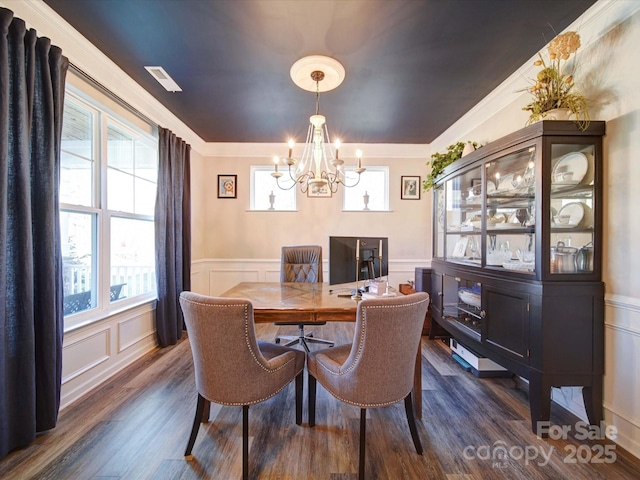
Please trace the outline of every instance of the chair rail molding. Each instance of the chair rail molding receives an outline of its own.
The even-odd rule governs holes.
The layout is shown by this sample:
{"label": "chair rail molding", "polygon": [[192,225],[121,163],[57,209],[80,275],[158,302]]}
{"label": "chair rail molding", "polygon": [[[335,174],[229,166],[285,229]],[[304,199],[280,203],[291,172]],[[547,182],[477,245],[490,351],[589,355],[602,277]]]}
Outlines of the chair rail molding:
{"label": "chair rail molding", "polygon": [[[280,282],[280,259],[220,259],[210,258],[192,261],[191,279],[192,285],[192,291],[206,295],[216,296],[228,290],[238,283],[243,282]],[[399,284],[414,280],[416,267],[430,267],[430,259],[409,259],[393,260],[389,259],[388,278],[390,285],[396,288]],[[326,282],[329,278],[328,260],[323,260],[323,275]]]}

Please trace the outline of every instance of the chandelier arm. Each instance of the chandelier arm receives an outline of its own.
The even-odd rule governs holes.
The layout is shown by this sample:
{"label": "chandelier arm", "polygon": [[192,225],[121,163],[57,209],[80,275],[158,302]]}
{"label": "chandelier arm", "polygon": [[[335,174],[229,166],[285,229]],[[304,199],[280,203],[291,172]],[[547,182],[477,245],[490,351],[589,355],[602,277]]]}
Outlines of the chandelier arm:
{"label": "chandelier arm", "polygon": [[276,176],[276,185],[282,190],[286,190],[284,191],[290,190],[296,186],[298,184],[294,181],[289,187],[284,187],[280,185],[278,176],[277,178]]}
{"label": "chandelier arm", "polygon": [[337,179],[337,183],[342,183],[345,187],[350,188],[354,187],[358,185],[361,178],[361,172],[357,172],[358,174],[357,181],[353,184],[350,185],[346,183],[346,176],[345,174],[344,179],[340,179],[340,178]]}

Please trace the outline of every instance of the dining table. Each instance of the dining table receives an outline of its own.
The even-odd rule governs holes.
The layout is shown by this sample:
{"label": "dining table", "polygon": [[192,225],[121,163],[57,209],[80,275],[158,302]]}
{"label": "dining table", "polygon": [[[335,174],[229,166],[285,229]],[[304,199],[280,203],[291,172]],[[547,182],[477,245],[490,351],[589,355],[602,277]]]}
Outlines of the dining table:
{"label": "dining table", "polygon": [[[357,283],[331,285],[327,283],[293,282],[241,282],[219,296],[227,298],[241,298],[250,300],[253,306],[255,323],[270,323],[284,321],[293,321],[316,322],[320,324],[326,322],[356,322],[357,305],[362,298],[354,298]],[[413,398],[417,417],[422,419],[422,354],[420,341],[417,352],[414,373]]]}

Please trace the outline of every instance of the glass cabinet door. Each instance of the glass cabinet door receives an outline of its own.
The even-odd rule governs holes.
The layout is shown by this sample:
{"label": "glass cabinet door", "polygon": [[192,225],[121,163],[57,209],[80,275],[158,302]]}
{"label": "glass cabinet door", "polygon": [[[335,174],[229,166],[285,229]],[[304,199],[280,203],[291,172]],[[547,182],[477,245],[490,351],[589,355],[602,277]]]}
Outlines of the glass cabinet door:
{"label": "glass cabinet door", "polygon": [[536,250],[535,239],[536,223],[535,200],[536,174],[535,169],[536,147],[528,147],[489,162],[485,164],[486,219],[485,257],[487,266],[529,274],[535,273],[536,263]]}
{"label": "glass cabinet door", "polygon": [[482,214],[482,185],[481,168],[480,166],[461,174],[445,182],[445,195],[446,213],[445,217],[446,235],[446,258],[451,261],[470,263],[480,265],[482,260],[481,244]]}
{"label": "glass cabinet door", "polygon": [[443,283],[442,287],[443,297],[442,314],[447,321],[454,322],[457,327],[462,329],[468,334],[480,338],[482,330],[483,317],[481,301],[482,295],[482,285],[478,283],[462,278],[445,274],[442,279]]}
{"label": "glass cabinet door", "polygon": [[595,169],[594,158],[595,145],[591,144],[551,144],[551,174],[550,202],[550,274],[580,274],[594,272],[594,213],[594,173]]}

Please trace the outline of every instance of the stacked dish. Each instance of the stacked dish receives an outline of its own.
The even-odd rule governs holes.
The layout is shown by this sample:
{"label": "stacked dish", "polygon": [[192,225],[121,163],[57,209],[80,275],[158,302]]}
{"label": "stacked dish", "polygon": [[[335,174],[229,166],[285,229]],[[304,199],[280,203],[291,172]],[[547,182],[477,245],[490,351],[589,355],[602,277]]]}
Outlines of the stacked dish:
{"label": "stacked dish", "polygon": [[593,221],[593,216],[592,209],[584,203],[580,202],[570,202],[572,203],[565,204],[552,219],[554,228],[572,228],[591,225]]}
{"label": "stacked dish", "polygon": [[533,262],[511,261],[502,264],[503,268],[507,270],[525,271],[530,272],[535,271],[535,263]]}
{"label": "stacked dish", "polygon": [[461,286],[458,290],[458,297],[462,302],[477,308],[481,308],[481,297],[480,293],[472,289],[466,288]]}

